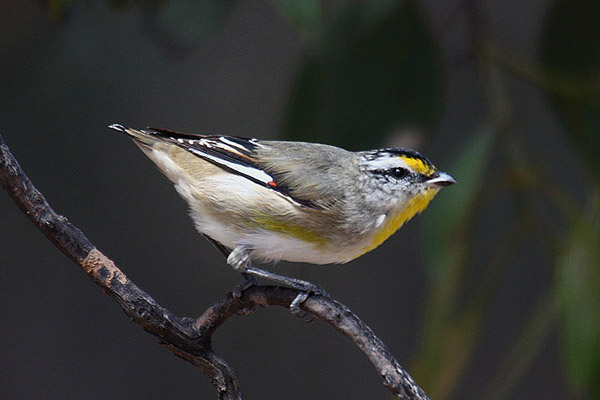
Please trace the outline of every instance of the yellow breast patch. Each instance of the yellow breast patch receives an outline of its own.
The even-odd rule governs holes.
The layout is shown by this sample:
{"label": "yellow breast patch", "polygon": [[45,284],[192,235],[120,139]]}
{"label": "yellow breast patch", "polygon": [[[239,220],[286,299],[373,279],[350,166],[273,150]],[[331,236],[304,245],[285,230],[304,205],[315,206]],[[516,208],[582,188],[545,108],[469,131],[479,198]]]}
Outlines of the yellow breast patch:
{"label": "yellow breast patch", "polygon": [[438,192],[436,189],[428,189],[408,202],[405,207],[398,212],[394,216],[389,216],[387,220],[377,233],[374,236],[372,243],[363,250],[357,257],[374,249],[380,245],[401,227],[405,223],[417,214],[421,213]]}

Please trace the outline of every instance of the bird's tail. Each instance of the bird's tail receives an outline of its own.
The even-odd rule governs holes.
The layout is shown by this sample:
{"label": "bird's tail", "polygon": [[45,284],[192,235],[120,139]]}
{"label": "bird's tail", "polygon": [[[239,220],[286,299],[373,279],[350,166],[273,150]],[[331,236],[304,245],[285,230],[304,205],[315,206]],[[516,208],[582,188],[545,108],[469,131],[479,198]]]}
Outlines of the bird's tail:
{"label": "bird's tail", "polygon": [[152,147],[157,142],[157,138],[155,136],[152,131],[140,130],[129,128],[119,124],[113,124],[108,127],[120,132],[126,134],[134,140],[136,144],[148,147]]}

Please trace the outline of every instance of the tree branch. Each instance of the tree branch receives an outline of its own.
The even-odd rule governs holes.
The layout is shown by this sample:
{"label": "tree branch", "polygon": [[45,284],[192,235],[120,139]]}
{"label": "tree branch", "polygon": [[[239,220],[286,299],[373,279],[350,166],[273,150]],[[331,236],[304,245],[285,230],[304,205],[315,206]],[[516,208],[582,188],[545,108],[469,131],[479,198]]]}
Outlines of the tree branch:
{"label": "tree branch", "polygon": [[[243,291],[239,299],[230,294],[210,307],[199,318],[178,317],[157,303],[152,297],[137,286],[107,257],[94,246],[80,230],[54,211],[23,171],[0,135],[0,182],[21,209],[44,234],[68,257],[78,264],[88,276],[116,301],[127,316],[160,339],[163,345],[177,356],[200,368],[217,389],[219,399],[227,400],[242,399],[237,373],[211,348],[212,333],[231,316],[259,305],[275,305],[289,308],[290,304],[300,292],[294,289],[272,286],[253,286]],[[369,359],[382,378],[385,386],[399,398],[407,400],[429,400],[425,393],[402,367],[372,330],[344,305],[328,296],[309,296],[300,308],[326,321],[334,328],[352,340]]]}

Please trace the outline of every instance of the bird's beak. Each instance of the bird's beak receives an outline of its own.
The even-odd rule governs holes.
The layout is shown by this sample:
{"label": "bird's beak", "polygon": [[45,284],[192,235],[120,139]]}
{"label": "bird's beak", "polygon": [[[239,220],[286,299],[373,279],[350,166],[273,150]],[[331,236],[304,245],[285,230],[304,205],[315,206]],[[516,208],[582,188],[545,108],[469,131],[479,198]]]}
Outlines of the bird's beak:
{"label": "bird's beak", "polygon": [[449,186],[456,183],[456,180],[450,175],[444,172],[436,172],[430,179],[425,182],[432,185],[443,187],[444,186]]}

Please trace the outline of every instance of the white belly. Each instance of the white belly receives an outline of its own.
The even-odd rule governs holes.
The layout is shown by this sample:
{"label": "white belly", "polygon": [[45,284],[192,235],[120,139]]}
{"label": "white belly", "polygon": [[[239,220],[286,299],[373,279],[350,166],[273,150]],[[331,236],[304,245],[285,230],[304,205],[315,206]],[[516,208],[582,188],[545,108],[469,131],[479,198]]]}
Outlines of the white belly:
{"label": "white belly", "polygon": [[317,245],[282,233],[266,231],[261,229],[255,229],[242,232],[228,225],[223,224],[203,214],[191,212],[197,229],[230,249],[242,246],[252,249],[252,259],[264,262],[274,262],[282,260],[315,264],[322,264],[345,263],[354,258],[356,252],[346,248],[338,246],[334,249]]}

